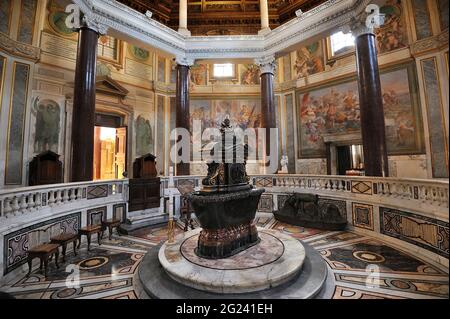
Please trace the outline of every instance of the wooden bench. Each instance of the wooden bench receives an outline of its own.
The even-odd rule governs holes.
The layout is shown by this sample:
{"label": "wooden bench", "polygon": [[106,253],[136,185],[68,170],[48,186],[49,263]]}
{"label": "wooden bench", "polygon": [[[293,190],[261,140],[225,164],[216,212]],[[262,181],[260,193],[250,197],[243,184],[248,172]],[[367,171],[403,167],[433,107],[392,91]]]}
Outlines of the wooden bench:
{"label": "wooden bench", "polygon": [[47,278],[48,270],[48,262],[51,256],[55,255],[55,264],[58,269],[59,267],[58,263],[59,251],[59,244],[46,243],[46,244],[39,245],[29,250],[27,259],[28,263],[29,269],[27,276],[30,276],[32,269],[32,262],[34,258],[40,258],[40,269],[41,271],[44,264],[44,274]]}
{"label": "wooden bench", "polygon": [[63,233],[50,239],[50,243],[55,244],[61,245],[62,246],[62,250],[63,260],[65,263],[66,251],[67,246],[69,243],[73,243],[73,251],[75,256],[77,255],[77,251],[76,251],[78,236],[77,234]]}
{"label": "wooden bench", "polygon": [[[118,230],[119,225],[120,227],[121,221],[117,219],[108,219],[110,220],[102,221],[102,226],[104,231],[107,227],[108,228],[109,234],[109,240],[113,239],[112,238],[112,232],[115,227],[120,237],[120,234]],[[102,236],[103,238],[103,234],[102,232]]]}
{"label": "wooden bench", "polygon": [[92,234],[97,234],[98,244],[101,245],[101,240],[103,229],[101,225],[95,225],[93,226],[87,226],[79,229],[78,234],[78,239],[79,243],[78,244],[78,248],[80,248],[82,235],[86,235],[87,236],[88,246],[88,251],[90,250],[91,238]]}

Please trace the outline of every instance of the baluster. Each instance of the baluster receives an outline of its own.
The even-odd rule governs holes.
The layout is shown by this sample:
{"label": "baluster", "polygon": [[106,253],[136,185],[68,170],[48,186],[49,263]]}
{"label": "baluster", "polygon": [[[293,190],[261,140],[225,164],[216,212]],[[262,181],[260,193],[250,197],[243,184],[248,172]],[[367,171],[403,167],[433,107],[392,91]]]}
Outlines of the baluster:
{"label": "baluster", "polygon": [[41,207],[42,203],[42,194],[40,193],[36,193],[35,202],[35,207],[37,208]]}
{"label": "baluster", "polygon": [[77,194],[76,198],[77,200],[81,200],[82,198],[83,189],[84,188],[80,187],[77,189]]}
{"label": "baluster", "polygon": [[11,199],[9,198],[5,198],[3,202],[4,204],[4,208],[3,212],[5,217],[13,211],[13,209],[11,205]]}
{"label": "baluster", "polygon": [[12,209],[11,213],[15,215],[16,215],[20,208],[18,199],[15,195],[12,201]]}
{"label": "baluster", "polygon": [[36,205],[35,200],[34,201],[35,193],[34,195],[33,193],[28,195],[28,206],[30,210],[34,210],[34,209]]}
{"label": "baluster", "polygon": [[69,198],[71,202],[75,200],[76,199],[76,195],[75,194],[76,190],[77,189],[73,188],[71,189],[70,190],[70,196]]}
{"label": "baluster", "polygon": [[51,207],[55,205],[55,196],[54,191],[49,191],[48,196],[48,205]]}
{"label": "baluster", "polygon": [[62,200],[62,192],[61,190],[57,190],[56,193],[56,204],[59,205],[61,204]]}
{"label": "baluster", "polygon": [[27,195],[23,194],[21,195],[20,196],[20,210],[23,214],[24,213],[26,212],[28,207],[27,202]]}
{"label": "baluster", "polygon": [[64,196],[63,194],[63,203],[67,203],[69,200],[69,189],[64,189],[63,192]]}

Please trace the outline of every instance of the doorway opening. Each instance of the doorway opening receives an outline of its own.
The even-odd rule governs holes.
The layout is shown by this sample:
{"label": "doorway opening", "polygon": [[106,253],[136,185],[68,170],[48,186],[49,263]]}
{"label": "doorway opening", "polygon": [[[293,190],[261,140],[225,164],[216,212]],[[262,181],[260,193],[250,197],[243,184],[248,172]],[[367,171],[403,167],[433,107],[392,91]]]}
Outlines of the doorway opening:
{"label": "doorway opening", "polygon": [[96,122],[94,138],[94,180],[102,180],[121,179],[126,177],[126,153],[127,147],[126,142],[127,138],[127,127],[120,126],[121,121],[116,121],[114,122],[101,120],[104,115],[96,114]]}

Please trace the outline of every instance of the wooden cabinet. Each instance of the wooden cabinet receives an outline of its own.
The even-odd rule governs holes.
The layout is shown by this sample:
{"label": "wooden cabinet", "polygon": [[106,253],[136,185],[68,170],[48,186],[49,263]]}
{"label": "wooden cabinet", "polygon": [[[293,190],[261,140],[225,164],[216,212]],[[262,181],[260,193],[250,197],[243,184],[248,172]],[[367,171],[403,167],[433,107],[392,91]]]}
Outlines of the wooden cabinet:
{"label": "wooden cabinet", "polygon": [[29,185],[32,186],[39,185],[52,184],[63,183],[63,174],[62,163],[59,159],[60,155],[57,154],[51,151],[46,151],[34,157],[29,166]]}
{"label": "wooden cabinet", "polygon": [[157,176],[155,156],[151,154],[147,154],[138,158],[137,158],[133,164],[133,179],[130,179],[129,184],[129,212],[136,211],[160,207],[160,178],[156,177]]}

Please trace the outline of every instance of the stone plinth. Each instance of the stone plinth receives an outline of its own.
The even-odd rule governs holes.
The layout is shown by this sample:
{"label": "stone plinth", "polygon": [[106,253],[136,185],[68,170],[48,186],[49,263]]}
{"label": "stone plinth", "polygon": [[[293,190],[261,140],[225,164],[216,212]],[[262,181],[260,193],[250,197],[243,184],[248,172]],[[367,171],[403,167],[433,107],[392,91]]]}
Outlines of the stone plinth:
{"label": "stone plinth", "polygon": [[207,259],[199,257],[194,251],[198,241],[200,229],[185,233],[177,238],[174,244],[164,244],[159,251],[159,261],[166,273],[175,281],[185,286],[209,292],[227,294],[233,294],[254,292],[276,287],[290,281],[300,273],[305,257],[305,251],[303,245],[297,240],[273,230],[259,230],[260,243],[228,258],[220,259]]}

